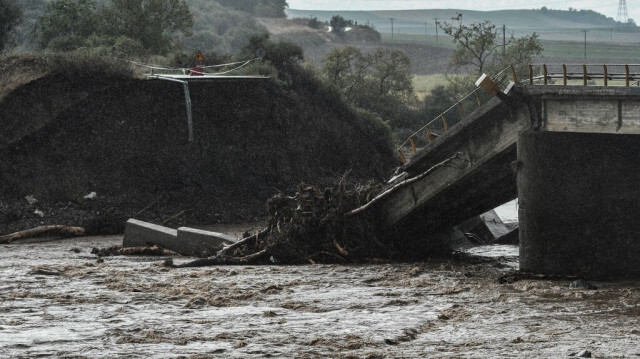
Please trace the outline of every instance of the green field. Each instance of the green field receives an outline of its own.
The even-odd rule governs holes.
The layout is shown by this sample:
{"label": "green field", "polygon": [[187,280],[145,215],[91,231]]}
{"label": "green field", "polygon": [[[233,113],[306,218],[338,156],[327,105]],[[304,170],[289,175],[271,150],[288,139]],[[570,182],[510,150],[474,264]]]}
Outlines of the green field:
{"label": "green field", "polygon": [[430,93],[432,89],[439,85],[446,85],[448,81],[444,74],[433,74],[429,75],[414,75],[413,80],[414,91],[419,98],[421,100]]}
{"label": "green field", "polygon": [[[640,63],[640,42],[620,42],[598,41],[587,41],[586,46],[586,63]],[[553,62],[578,63],[585,63],[585,41],[549,40],[541,40],[544,49],[543,56],[536,62],[540,63],[544,63],[546,59],[552,59]],[[451,42],[450,37],[446,35],[440,35],[437,42],[435,36],[429,35],[394,34],[393,38],[388,34],[382,34],[382,39],[383,43],[396,43],[419,44],[451,49],[455,49],[455,44]]]}
{"label": "green field", "polygon": [[[640,45],[636,43],[587,42],[586,47],[586,63],[597,63],[595,61],[607,63],[640,63]],[[544,50],[543,57],[556,59],[560,62],[573,63],[585,63],[585,43],[574,41],[561,41],[543,40],[542,43]],[[540,62],[545,62],[542,58]]]}
{"label": "green field", "polygon": [[394,34],[393,38],[391,34],[382,33],[382,43],[400,43],[415,44],[426,45],[450,49],[455,49],[456,45],[451,41],[451,37],[444,34],[440,34],[436,39],[436,35],[424,35],[402,34]]}

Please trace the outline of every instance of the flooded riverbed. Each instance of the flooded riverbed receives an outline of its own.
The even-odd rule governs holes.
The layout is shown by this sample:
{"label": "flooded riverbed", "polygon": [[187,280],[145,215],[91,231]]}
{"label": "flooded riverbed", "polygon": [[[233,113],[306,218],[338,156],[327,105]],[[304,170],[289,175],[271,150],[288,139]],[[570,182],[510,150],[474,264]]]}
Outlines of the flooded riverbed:
{"label": "flooded riverbed", "polygon": [[121,244],[121,236],[71,239],[55,242],[0,246],[0,357],[147,358],[264,358],[561,358],[587,350],[596,358],[640,358],[640,282],[593,282],[598,290],[569,288],[570,280],[522,280],[500,285],[497,279],[517,267],[517,246],[475,247],[468,252],[493,259],[436,261],[428,263],[363,265],[247,266],[170,269],[162,266],[161,258],[108,257],[100,264],[90,252],[92,248]]}

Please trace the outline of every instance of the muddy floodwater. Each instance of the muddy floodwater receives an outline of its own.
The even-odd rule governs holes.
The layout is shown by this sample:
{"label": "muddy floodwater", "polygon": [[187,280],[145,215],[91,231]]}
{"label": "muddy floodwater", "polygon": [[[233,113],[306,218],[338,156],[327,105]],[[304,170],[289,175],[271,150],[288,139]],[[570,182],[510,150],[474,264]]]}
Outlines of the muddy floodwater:
{"label": "muddy floodwater", "polygon": [[[53,242],[0,246],[0,357],[135,358],[470,358],[558,358],[590,354],[594,358],[640,358],[640,282],[592,282],[598,289],[569,288],[571,280],[521,280],[501,284],[497,279],[517,268],[517,246],[475,247],[468,252],[491,259],[451,260],[403,264],[214,267],[179,269],[163,268],[161,258],[107,257],[100,264],[90,252],[92,248],[121,244],[121,236],[71,239]],[[175,259],[179,264],[189,259]]]}

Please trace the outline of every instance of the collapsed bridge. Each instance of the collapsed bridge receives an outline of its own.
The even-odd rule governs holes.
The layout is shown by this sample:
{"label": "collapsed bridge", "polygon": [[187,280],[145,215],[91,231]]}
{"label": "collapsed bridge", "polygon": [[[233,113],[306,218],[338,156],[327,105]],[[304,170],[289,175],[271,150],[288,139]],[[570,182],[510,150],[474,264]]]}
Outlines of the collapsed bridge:
{"label": "collapsed bridge", "polygon": [[[611,65],[598,74],[589,74],[585,65],[578,86],[570,84],[572,77],[564,64],[562,74],[552,74],[543,65],[543,75],[536,80],[532,75],[527,85],[511,83],[485,103],[466,115],[462,112],[461,121],[449,128],[443,115],[444,129],[436,139],[428,126],[404,143],[411,146],[412,157],[401,167],[404,173],[394,181],[397,189],[378,202],[375,209],[376,218],[394,233],[410,236],[443,231],[471,217],[479,215],[517,197],[519,201],[520,270],[551,274],[573,274],[599,278],[622,277],[638,277],[640,271],[640,186],[640,87],[630,87],[631,82],[639,75],[630,73],[628,65]],[[430,142],[417,151],[415,136],[424,135]],[[599,78],[603,82],[602,87],[588,84]],[[562,85],[551,84],[554,78],[562,80]],[[401,157],[407,157],[406,148],[400,148]],[[615,73],[614,68],[624,68],[624,73]]]}

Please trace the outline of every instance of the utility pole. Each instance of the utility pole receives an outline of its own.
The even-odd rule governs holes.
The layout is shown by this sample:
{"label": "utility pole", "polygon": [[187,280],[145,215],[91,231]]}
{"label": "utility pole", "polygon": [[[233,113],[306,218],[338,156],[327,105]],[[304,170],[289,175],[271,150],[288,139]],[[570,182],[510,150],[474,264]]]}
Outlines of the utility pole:
{"label": "utility pole", "polygon": [[587,57],[587,34],[588,30],[584,29],[586,30],[581,30],[584,34],[584,61],[586,65]]}
{"label": "utility pole", "polygon": [[437,18],[433,18],[435,22],[436,38],[436,42],[438,42],[438,28],[440,21],[439,23],[439,18],[435,17]]}
{"label": "utility pole", "polygon": [[391,26],[392,38],[394,37],[394,23],[393,23],[395,19],[396,18],[390,17],[392,18],[389,18],[391,22]]}
{"label": "utility pole", "polygon": [[503,23],[502,27],[503,37],[503,56],[505,55],[506,47],[506,27]]}

